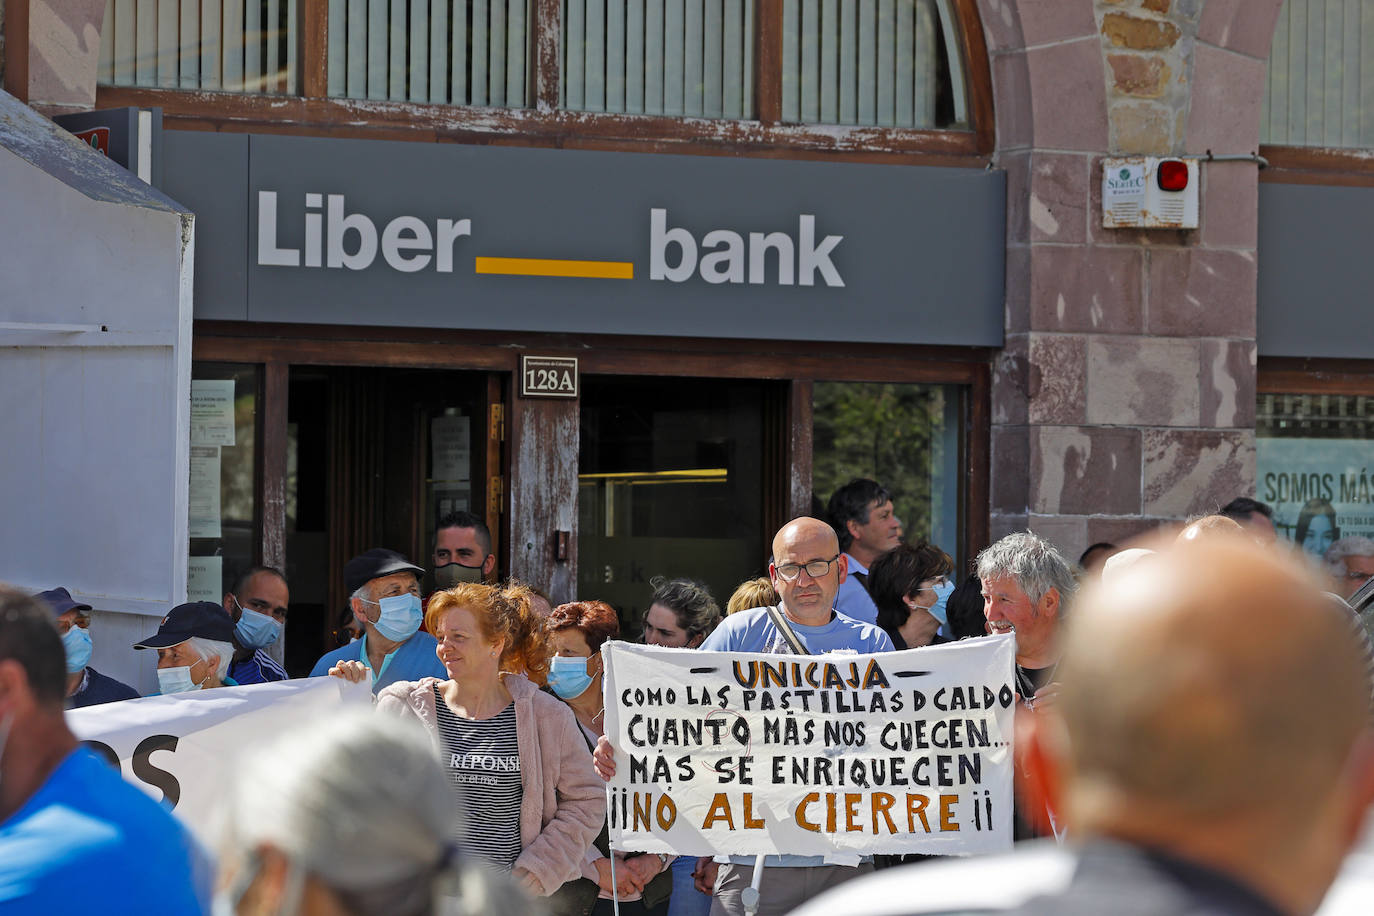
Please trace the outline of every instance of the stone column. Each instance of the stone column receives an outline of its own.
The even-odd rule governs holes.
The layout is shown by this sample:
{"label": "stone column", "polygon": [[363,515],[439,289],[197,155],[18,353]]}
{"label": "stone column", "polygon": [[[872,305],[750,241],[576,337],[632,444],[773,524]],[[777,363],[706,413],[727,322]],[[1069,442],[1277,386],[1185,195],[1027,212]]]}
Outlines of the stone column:
{"label": "stone column", "polygon": [[996,164],[1008,172],[1006,346],[993,371],[991,536],[1029,526],[1074,555],[1096,540],[1120,541],[1161,521],[1204,512],[1254,488],[1254,453],[1257,171],[1254,163],[1205,163],[1201,170],[1201,227],[1197,230],[1109,230],[1101,227],[1101,161],[1106,155],[1190,155],[1255,152],[1269,40],[1282,0],[1042,0],[978,0],[991,58],[997,129]]}
{"label": "stone column", "polygon": [[94,108],[101,33],[107,0],[10,0],[4,25],[3,79],[5,89],[21,100],[47,113],[88,110]]}

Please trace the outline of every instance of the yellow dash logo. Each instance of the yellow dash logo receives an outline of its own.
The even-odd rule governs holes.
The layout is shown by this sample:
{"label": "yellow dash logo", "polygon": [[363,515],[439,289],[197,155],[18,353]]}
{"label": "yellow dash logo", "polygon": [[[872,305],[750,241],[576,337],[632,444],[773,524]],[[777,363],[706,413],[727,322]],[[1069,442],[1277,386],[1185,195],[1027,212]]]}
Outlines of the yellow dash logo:
{"label": "yellow dash logo", "polygon": [[632,262],[580,260],[489,257],[475,257],[475,272],[479,274],[614,279],[634,279],[634,266]]}

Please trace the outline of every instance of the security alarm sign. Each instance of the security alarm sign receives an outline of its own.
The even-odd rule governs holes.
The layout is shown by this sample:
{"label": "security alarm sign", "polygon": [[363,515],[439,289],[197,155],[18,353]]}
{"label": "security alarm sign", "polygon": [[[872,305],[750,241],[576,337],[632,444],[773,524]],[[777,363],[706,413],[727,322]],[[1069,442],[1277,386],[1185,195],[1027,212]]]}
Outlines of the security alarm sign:
{"label": "security alarm sign", "polygon": [[520,396],[528,398],[577,398],[579,394],[578,367],[578,358],[526,356],[521,356],[521,369]]}
{"label": "security alarm sign", "polygon": [[1104,211],[1104,226],[1109,228],[1115,226],[1137,226],[1146,191],[1146,167],[1143,161],[1132,162],[1116,160],[1104,163],[1102,196]]}

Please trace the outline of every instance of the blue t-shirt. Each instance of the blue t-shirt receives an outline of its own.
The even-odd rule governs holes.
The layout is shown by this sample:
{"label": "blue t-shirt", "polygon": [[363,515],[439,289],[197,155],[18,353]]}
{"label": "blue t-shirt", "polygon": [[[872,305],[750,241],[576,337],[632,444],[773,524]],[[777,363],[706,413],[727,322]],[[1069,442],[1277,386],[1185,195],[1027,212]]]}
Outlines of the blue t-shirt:
{"label": "blue t-shirt", "polygon": [[[773,623],[766,608],[756,608],[727,616],[699,648],[708,651],[736,651],[791,654],[791,649]],[[859,653],[892,652],[893,645],[888,635],[877,627],[837,613],[823,626],[804,626],[791,621],[793,630],[812,655],[818,655],[837,650],[852,650]]]}
{"label": "blue t-shirt", "polygon": [[212,874],[208,858],[175,817],[90,751],[80,747],[68,755],[36,793],[12,816],[0,824],[0,914],[71,913],[197,915],[208,912]]}
{"label": "blue t-shirt", "polygon": [[[766,608],[756,608],[727,616],[699,648],[705,651],[728,651],[791,654],[792,650],[774,624]],[[890,651],[894,648],[889,636],[875,626],[836,613],[828,623],[822,626],[806,626],[790,621],[793,630],[812,655],[819,655],[838,650],[851,650],[863,654]],[[823,856],[789,855],[766,856],[765,867],[810,867],[826,864]],[[731,856],[731,863],[753,866],[754,857]]]}
{"label": "blue t-shirt", "polygon": [[[374,694],[393,683],[400,681],[412,681],[431,676],[444,680],[448,678],[447,671],[436,655],[437,641],[432,635],[422,631],[417,631],[388,657],[380,672],[374,672],[372,688]],[[311,671],[310,677],[327,676],[330,668],[344,660],[368,662],[363,655],[366,642],[366,636],[322,656]]]}
{"label": "blue t-shirt", "polygon": [[876,624],[878,610],[867,589],[853,574],[857,573],[867,576],[869,570],[851,555],[845,554],[848,559],[848,574],[844,582],[840,583],[835,602],[835,609],[846,616],[864,623]]}

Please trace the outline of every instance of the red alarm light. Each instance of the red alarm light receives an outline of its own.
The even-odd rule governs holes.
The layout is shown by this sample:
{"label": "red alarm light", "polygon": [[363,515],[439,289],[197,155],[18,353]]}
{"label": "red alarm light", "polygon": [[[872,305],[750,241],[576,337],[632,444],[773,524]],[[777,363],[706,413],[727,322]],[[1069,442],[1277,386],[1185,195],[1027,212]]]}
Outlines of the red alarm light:
{"label": "red alarm light", "polygon": [[1157,168],[1156,175],[1158,186],[1163,191],[1177,192],[1183,190],[1187,187],[1189,178],[1188,167],[1184,161],[1176,159],[1170,159],[1159,162]]}

